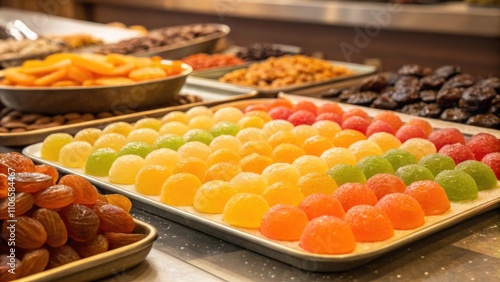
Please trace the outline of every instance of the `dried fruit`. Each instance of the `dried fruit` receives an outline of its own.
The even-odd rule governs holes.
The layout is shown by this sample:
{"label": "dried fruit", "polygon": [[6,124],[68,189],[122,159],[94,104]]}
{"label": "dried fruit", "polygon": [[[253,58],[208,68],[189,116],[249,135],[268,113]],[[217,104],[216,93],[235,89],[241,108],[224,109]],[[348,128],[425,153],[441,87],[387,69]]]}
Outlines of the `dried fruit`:
{"label": "dried fruit", "polygon": [[119,207],[128,212],[130,212],[132,205],[131,201],[125,196],[118,194],[107,194],[109,195],[105,195],[105,197],[107,200],[107,202],[111,204]]}
{"label": "dried fruit", "polygon": [[8,196],[8,192],[9,184],[8,178],[6,174],[0,173],[0,199],[4,198]]}
{"label": "dried fruit", "polygon": [[12,222],[4,221],[2,225],[2,234],[3,238],[11,238],[12,234],[15,234],[15,241],[16,247],[27,249],[35,249],[39,248],[43,246],[47,239],[47,234],[42,224],[37,220],[33,218],[25,216],[21,216],[14,218],[17,222]]}
{"label": "dried fruit", "polygon": [[[7,197],[0,200],[0,220],[12,219],[15,216],[21,216],[32,208],[34,201],[32,194],[23,192],[15,194],[15,200],[12,199],[12,197]],[[12,201],[15,204],[12,206]],[[16,208],[11,207],[13,206]]]}
{"label": "dried fruit", "polygon": [[98,194],[99,194],[95,187],[87,180],[80,176],[76,175],[65,175],[59,180],[59,184],[63,184],[72,187],[75,194],[76,198],[74,202],[76,204],[86,204],[90,205],[95,203],[99,197]]}
{"label": "dried fruit", "polygon": [[77,252],[80,256],[82,258],[90,257],[91,256],[106,252],[108,250],[108,246],[109,246],[108,240],[104,235],[100,234],[94,237],[94,238],[87,242],[78,242],[72,241],[71,245]]}
{"label": "dried fruit", "polygon": [[130,233],[134,230],[135,226],[135,222],[130,214],[121,208],[110,204],[106,204],[94,209],[95,212],[99,218],[100,222],[99,228],[105,232]]}
{"label": "dried fruit", "polygon": [[80,259],[80,257],[76,251],[71,247],[67,245],[63,245],[63,246],[56,248],[52,248],[48,251],[50,251],[50,257],[47,269],[49,269],[63,265]]}
{"label": "dried fruit", "polygon": [[39,208],[33,213],[33,217],[39,221],[44,227],[47,233],[47,239],[46,243],[51,247],[58,247],[64,245],[67,241],[68,237],[66,227],[63,221],[60,216],[56,211],[43,208]]}
{"label": "dried fruit", "polygon": [[86,206],[78,204],[72,204],[64,208],[58,212],[66,226],[67,231],[69,237],[76,241],[81,242],[85,242],[90,240],[96,235],[99,228],[99,218],[93,210]]}
{"label": "dried fruit", "polygon": [[127,245],[137,242],[145,238],[147,236],[144,234],[129,234],[123,233],[107,232],[103,235],[108,239],[109,245],[109,250],[114,249]]}
{"label": "dried fruit", "polygon": [[23,192],[34,193],[49,187],[52,183],[52,178],[49,176],[41,173],[31,172],[23,172],[19,173],[16,173],[13,182],[17,192]]}
{"label": "dried fruit", "polygon": [[23,277],[37,273],[41,272],[45,269],[48,264],[50,255],[48,250],[44,248],[41,248],[28,252],[23,256],[22,261],[23,269],[22,267],[21,277]]}
{"label": "dried fruit", "polygon": [[54,185],[49,187],[34,194],[34,201],[35,205],[43,208],[54,209],[58,209],[67,206],[75,201],[76,197],[73,190],[70,186],[64,185],[58,184],[60,185]]}
{"label": "dried fruit", "polygon": [[[14,258],[13,266],[12,264],[11,266],[11,258],[9,258],[5,255],[1,254],[3,255],[0,255],[0,281],[10,281],[18,279],[21,275],[22,269],[22,265],[21,261],[18,260],[20,259]],[[8,271],[13,268],[15,269],[15,273],[14,274]]]}
{"label": "dried fruit", "polygon": [[55,185],[59,177],[59,174],[55,167],[48,165],[42,164],[40,165],[35,165],[35,172],[41,173],[49,176],[52,177],[53,183],[52,181],[52,185]]}
{"label": "dried fruit", "polygon": [[0,155],[0,173],[4,173],[4,174],[8,175],[12,172],[18,173],[23,172],[35,172],[35,166],[32,160],[26,156],[20,153],[16,152],[10,152],[6,153]]}

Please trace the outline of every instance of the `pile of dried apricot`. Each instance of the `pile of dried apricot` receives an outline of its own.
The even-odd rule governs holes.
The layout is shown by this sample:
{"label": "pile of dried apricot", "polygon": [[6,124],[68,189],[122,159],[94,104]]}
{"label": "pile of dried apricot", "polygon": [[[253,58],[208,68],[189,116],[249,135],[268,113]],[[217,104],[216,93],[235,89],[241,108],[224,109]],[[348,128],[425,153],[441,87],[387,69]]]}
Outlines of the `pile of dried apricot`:
{"label": "pile of dried apricot", "polygon": [[45,165],[36,165],[27,157],[19,153],[12,152],[0,154],[0,266],[0,281],[9,281],[30,275],[84,258],[102,253],[146,238],[145,234],[135,233],[136,224],[129,212],[132,205],[127,197],[117,194],[101,195],[91,183],[80,176],[68,174],[59,178],[56,168]]}

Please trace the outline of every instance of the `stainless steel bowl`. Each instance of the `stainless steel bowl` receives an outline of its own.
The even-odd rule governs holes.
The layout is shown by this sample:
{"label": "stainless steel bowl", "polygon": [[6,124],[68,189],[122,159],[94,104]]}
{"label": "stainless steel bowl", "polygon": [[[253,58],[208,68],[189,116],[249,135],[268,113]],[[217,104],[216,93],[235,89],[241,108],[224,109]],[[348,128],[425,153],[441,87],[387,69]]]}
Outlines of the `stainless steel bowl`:
{"label": "stainless steel bowl", "polygon": [[[10,86],[0,86],[0,101],[7,107],[21,111],[45,114],[61,114],[73,112],[84,113],[93,113],[107,111],[121,111],[154,108],[161,106],[175,99],[178,93],[184,84],[188,75],[192,72],[192,68],[186,64],[182,64],[183,72],[180,74],[161,79],[153,80],[131,84],[112,86],[88,86],[66,87],[32,87]],[[170,61],[164,61],[166,64]]]}

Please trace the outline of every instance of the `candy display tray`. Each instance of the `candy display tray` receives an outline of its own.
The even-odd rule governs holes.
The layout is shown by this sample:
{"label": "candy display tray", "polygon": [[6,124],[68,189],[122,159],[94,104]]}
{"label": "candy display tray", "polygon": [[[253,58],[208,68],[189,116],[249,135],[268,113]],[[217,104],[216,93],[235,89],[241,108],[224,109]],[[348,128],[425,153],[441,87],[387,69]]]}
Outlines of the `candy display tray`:
{"label": "candy display tray", "polygon": [[82,129],[92,127],[101,128],[110,123],[119,121],[132,122],[136,121],[144,117],[160,117],[171,111],[180,110],[186,110],[191,107],[198,106],[213,106],[221,103],[253,98],[257,95],[254,90],[243,87],[229,86],[222,88],[216,89],[203,84],[193,84],[189,83],[190,79],[188,76],[186,83],[179,93],[196,95],[202,98],[202,102],[193,103],[177,106],[163,107],[149,110],[139,111],[133,113],[76,123],[29,131],[8,133],[0,133],[0,144],[7,146],[18,146],[31,144],[42,141],[45,137],[52,133],[63,132],[73,134]]}
{"label": "candy display tray", "polygon": [[[160,196],[146,196],[135,191],[133,185],[117,185],[109,182],[108,177],[96,177],[88,175],[81,169],[69,169],[62,166],[57,163],[41,159],[40,154],[41,142],[25,148],[22,152],[36,162],[53,165],[59,170],[65,173],[74,173],[86,178],[98,187],[110,193],[120,193],[132,199],[135,205],[146,210],[214,236],[304,270],[322,272],[330,272],[347,270],[361,265],[391,251],[402,247],[417,240],[424,238],[445,228],[452,226],[476,215],[491,210],[500,206],[500,185],[491,190],[479,192],[479,198],[466,202],[452,202],[450,211],[444,214],[435,216],[427,216],[425,224],[418,228],[411,230],[396,230],[394,237],[385,241],[373,243],[358,243],[356,249],[351,254],[335,255],[322,255],[309,253],[301,249],[297,242],[284,242],[267,239],[255,230],[237,228],[230,226],[223,221],[221,215],[212,215],[199,213],[193,207],[173,207],[160,202]],[[261,102],[261,99],[255,100],[241,101],[220,105],[216,107],[231,106],[240,107],[253,103]],[[280,95],[292,100],[308,99],[318,102],[321,100],[290,95]],[[473,127],[469,126],[464,128],[457,127],[465,134],[474,134]],[[457,126],[457,125],[444,122],[435,127]],[[500,134],[497,130],[496,137]],[[345,105],[351,107],[355,106]]]}
{"label": "candy display tray", "polygon": [[[355,79],[373,74],[376,72],[376,67],[368,65],[337,61],[328,61],[335,65],[341,65],[355,72],[351,75],[345,75],[319,82],[299,84],[300,85],[293,85],[281,87],[271,88],[245,86],[257,91],[262,96],[276,96],[277,93],[282,92],[292,92],[313,87],[317,87],[323,85],[330,85],[330,87],[339,82]],[[228,72],[246,67],[248,65],[243,65],[241,66],[228,69],[224,68],[219,68],[211,70],[199,71],[192,74],[193,79],[193,83],[210,84],[219,87],[225,85],[237,85],[229,83],[219,82],[218,79]]]}
{"label": "candy display tray", "polygon": [[146,235],[145,238],[137,242],[93,256],[89,257],[48,270],[22,278],[16,281],[22,282],[35,281],[39,282],[48,281],[52,282],[61,281],[91,281],[106,277],[123,271],[133,267],[145,260],[152,248],[154,242],[157,238],[158,234],[156,229],[151,225],[136,219],[136,232]]}

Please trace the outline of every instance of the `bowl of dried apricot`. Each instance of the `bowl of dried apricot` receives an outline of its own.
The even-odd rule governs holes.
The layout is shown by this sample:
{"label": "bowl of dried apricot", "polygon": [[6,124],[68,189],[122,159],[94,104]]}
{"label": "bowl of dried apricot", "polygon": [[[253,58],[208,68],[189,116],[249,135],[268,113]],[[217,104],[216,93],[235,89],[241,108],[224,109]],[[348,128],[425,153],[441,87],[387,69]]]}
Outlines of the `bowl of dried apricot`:
{"label": "bowl of dried apricot", "polygon": [[4,69],[0,82],[0,101],[8,107],[16,110],[47,114],[59,114],[71,112],[91,112],[95,113],[105,111],[155,108],[174,100],[184,84],[187,77],[193,70],[190,66],[179,61],[163,60],[159,57],[138,57],[116,54],[101,55],[97,54],[81,54],[59,53],[48,56],[43,60],[31,60],[24,62],[21,66]]}

